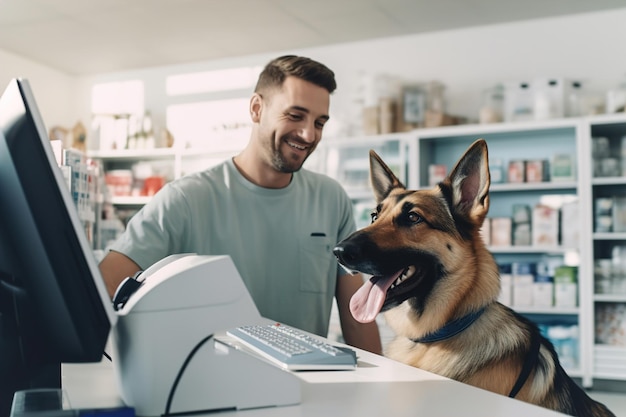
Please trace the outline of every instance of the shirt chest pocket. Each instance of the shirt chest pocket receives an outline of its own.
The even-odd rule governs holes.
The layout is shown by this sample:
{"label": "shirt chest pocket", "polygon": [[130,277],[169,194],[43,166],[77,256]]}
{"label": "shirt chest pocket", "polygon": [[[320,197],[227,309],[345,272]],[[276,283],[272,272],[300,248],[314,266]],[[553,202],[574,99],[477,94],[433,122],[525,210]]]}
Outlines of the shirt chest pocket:
{"label": "shirt chest pocket", "polygon": [[334,255],[332,254],[333,244],[329,238],[325,236],[309,236],[302,239],[299,248],[299,270],[300,290],[306,292],[323,293],[334,292],[334,279],[331,279],[330,271],[333,270],[333,278],[337,268]]}

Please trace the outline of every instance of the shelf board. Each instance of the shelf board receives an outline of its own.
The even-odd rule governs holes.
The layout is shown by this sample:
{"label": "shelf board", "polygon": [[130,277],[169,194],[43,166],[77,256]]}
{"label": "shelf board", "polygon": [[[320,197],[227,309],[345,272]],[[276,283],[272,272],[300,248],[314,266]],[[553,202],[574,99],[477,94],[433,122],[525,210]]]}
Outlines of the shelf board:
{"label": "shelf board", "polygon": [[563,254],[567,252],[576,251],[577,253],[578,249],[576,248],[567,248],[559,246],[547,246],[543,247],[539,246],[488,246],[489,251],[494,254],[525,254],[548,253]]}
{"label": "shelf board", "polygon": [[[522,183],[491,183],[489,191],[495,193],[514,192],[550,191],[567,190],[577,191],[578,183],[575,181],[556,181],[552,182]],[[432,185],[424,185],[419,188],[422,189],[429,189],[433,187]]]}
{"label": "shelf board", "polygon": [[597,233],[593,233],[593,239],[596,240],[626,240],[626,232],[604,232],[600,233],[596,232]]}
{"label": "shelf board", "polygon": [[422,138],[427,139],[433,139],[445,137],[476,136],[480,136],[488,134],[506,134],[518,132],[526,133],[527,132],[538,132],[562,129],[574,129],[577,127],[578,119],[572,118],[567,119],[555,119],[543,121],[526,121],[486,124],[474,124],[450,126],[420,129],[419,133]]}
{"label": "shelf board", "polygon": [[596,177],[592,179],[592,185],[625,185],[626,183],[626,177],[622,176],[620,177]]}
{"label": "shelf board", "polygon": [[538,314],[561,315],[578,315],[580,311],[580,307],[549,307],[531,306],[527,306],[521,307],[511,306],[511,308],[518,313],[523,314]]}
{"label": "shelf board", "polygon": [[145,205],[153,197],[149,196],[117,196],[111,198],[111,203],[116,206],[138,206]]}
{"label": "shelf board", "polygon": [[594,301],[599,302],[626,302],[626,294],[594,294]]}
{"label": "shelf board", "polygon": [[490,188],[490,192],[506,192],[529,191],[559,190],[576,190],[578,186],[577,181],[561,181],[563,182],[554,181],[552,182],[522,183],[499,183],[491,184]]}
{"label": "shelf board", "polygon": [[93,158],[111,160],[140,159],[162,159],[173,158],[177,152],[177,150],[173,148],[154,148],[152,149],[131,149],[109,150],[88,151],[87,156]]}

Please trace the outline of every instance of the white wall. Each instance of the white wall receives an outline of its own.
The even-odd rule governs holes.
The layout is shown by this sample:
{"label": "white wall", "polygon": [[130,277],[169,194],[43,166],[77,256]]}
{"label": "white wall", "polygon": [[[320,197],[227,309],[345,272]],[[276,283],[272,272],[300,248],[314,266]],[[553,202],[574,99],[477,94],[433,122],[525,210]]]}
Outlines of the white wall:
{"label": "white wall", "polygon": [[15,54],[0,50],[0,94],[5,88],[12,78],[27,78],[34,93],[41,114],[47,128],[57,125],[65,127],[72,127],[79,119],[79,113],[75,104],[77,95],[76,88],[77,82],[76,78],[69,75]]}
{"label": "white wall", "polygon": [[[262,64],[281,53],[294,53],[306,55],[324,62],[336,72],[339,87],[333,98],[331,113],[335,130],[339,125],[338,121],[348,121],[354,113],[354,96],[359,87],[360,74],[388,74],[408,82],[422,82],[436,79],[445,82],[449,113],[476,118],[482,90],[498,82],[528,80],[538,76],[557,76],[582,80],[587,89],[602,94],[608,89],[616,87],[626,76],[626,54],[623,47],[626,37],[626,8],[617,10],[464,29],[289,51],[277,51],[273,53],[163,67],[148,68],[118,73],[100,74],[76,79],[0,51],[0,82],[19,73],[31,78],[44,118],[50,123],[73,123],[79,118],[88,126],[90,119],[90,95],[92,85],[100,82],[140,78],[146,82],[146,108],[152,111],[156,123],[162,122],[167,101],[164,92],[165,77],[170,74]],[[67,95],[75,87],[74,102]],[[78,109],[73,116],[67,114],[67,109]]]}

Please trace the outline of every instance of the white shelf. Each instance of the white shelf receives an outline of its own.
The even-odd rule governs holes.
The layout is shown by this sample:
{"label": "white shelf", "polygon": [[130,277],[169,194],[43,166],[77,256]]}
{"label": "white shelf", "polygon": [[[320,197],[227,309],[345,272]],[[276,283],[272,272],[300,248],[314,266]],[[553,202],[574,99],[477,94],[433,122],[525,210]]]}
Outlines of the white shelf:
{"label": "white shelf", "polygon": [[145,204],[153,197],[147,196],[117,196],[111,198],[111,203],[117,206],[140,206]]}
{"label": "white shelf", "polygon": [[537,306],[510,306],[513,310],[521,314],[560,315],[577,315],[581,312],[579,307],[551,307],[547,306],[543,307]]}
{"label": "white shelf", "polygon": [[488,250],[494,254],[539,254],[543,253],[556,254],[564,254],[571,251],[577,252],[579,248],[567,248],[560,246],[547,246],[543,247],[539,246],[488,246]]}
{"label": "white shelf", "polygon": [[594,301],[599,302],[622,302],[626,303],[626,294],[595,294],[594,297]]}
{"label": "white shelf", "polygon": [[626,238],[626,233],[622,232],[621,233],[615,232],[608,232],[604,233],[593,233],[593,239],[596,240],[625,240]]}
{"label": "white shelf", "polygon": [[486,124],[477,124],[450,126],[433,128],[420,129],[419,134],[420,138],[448,138],[466,136],[475,136],[477,139],[485,135],[518,133],[550,131],[558,129],[574,129],[578,127],[579,119],[571,118],[566,119],[557,119],[542,121],[528,121]]}
{"label": "white shelf", "polygon": [[626,177],[594,177],[592,180],[592,185],[599,185],[597,186],[606,185],[622,185],[626,184]]}
{"label": "white shelf", "polygon": [[544,191],[567,190],[576,190],[579,184],[575,181],[568,181],[558,182],[553,182],[522,183],[499,183],[491,184],[490,188],[490,192],[508,192],[531,191]]}
{"label": "white shelf", "polygon": [[165,159],[174,158],[177,153],[177,149],[173,148],[155,148],[153,149],[146,149],[128,150],[130,149],[115,150],[99,151],[95,150],[87,152],[87,156],[91,158],[105,160],[144,160]]}
{"label": "white shelf", "polygon": [[[232,149],[221,149],[213,150],[206,148],[153,148],[155,149],[113,150],[91,150],[87,152],[88,157],[102,161],[104,170],[115,169],[131,169],[136,162],[148,162],[153,163],[166,172],[165,176],[169,179],[176,179],[188,173],[202,169],[220,162],[237,154],[240,150]],[[113,197],[111,203],[117,207],[127,206],[132,207],[141,206],[147,203],[152,197]]]}

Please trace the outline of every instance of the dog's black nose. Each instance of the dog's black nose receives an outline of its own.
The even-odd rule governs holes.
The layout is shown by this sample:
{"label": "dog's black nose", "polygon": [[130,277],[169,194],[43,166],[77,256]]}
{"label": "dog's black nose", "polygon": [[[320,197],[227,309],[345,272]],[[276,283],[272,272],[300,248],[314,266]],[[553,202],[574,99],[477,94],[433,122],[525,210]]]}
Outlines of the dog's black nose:
{"label": "dog's black nose", "polygon": [[358,254],[359,250],[358,246],[347,242],[342,242],[333,249],[334,254],[341,263],[347,266],[354,262],[358,258]]}
{"label": "dog's black nose", "polygon": [[344,251],[344,248],[341,246],[336,246],[333,250],[334,255],[339,259],[341,259],[341,257]]}

